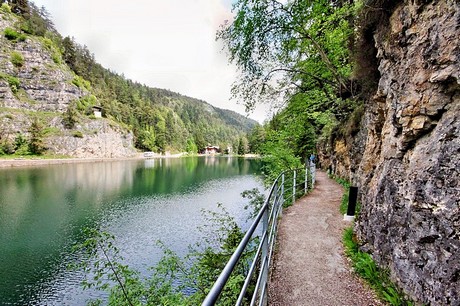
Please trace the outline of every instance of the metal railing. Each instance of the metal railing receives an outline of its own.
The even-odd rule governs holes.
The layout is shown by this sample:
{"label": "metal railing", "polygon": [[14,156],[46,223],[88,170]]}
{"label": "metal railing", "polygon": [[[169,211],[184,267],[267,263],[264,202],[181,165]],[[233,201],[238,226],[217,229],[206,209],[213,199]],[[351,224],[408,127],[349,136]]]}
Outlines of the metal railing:
{"label": "metal railing", "polygon": [[[305,194],[314,187],[315,181],[315,164],[310,164],[304,168],[286,171],[280,174],[272,185],[268,196],[252,224],[227,263],[202,304],[204,306],[215,305],[218,301],[219,297],[232,273],[246,249],[248,248],[256,230],[261,223],[262,227],[255,256],[247,262],[251,264],[235,305],[241,305],[245,304],[254,305],[267,305],[267,284],[269,268],[272,258],[278,227],[278,218],[282,212],[283,205],[288,202],[294,203],[296,199]],[[252,294],[247,292],[250,285],[254,286]]]}

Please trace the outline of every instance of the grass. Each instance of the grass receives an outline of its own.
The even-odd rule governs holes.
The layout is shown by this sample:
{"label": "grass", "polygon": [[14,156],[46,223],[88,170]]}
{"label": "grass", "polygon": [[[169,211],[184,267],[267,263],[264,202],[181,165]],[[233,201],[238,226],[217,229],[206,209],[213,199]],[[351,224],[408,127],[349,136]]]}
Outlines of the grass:
{"label": "grass", "polygon": [[3,79],[7,81],[9,85],[13,92],[17,92],[18,88],[20,87],[20,83],[19,79],[13,76],[5,74],[6,73],[0,73],[0,79]]}
{"label": "grass", "polygon": [[359,249],[353,233],[353,228],[351,227],[345,230],[343,236],[343,242],[345,249],[345,253],[351,260],[354,271],[368,283],[372,289],[374,289],[379,298],[387,302],[391,305],[403,306],[408,305],[414,305],[412,301],[406,299],[402,293],[397,288],[390,279],[390,275],[388,270],[380,269],[369,254],[361,251]]}
{"label": "grass", "polygon": [[64,159],[71,158],[71,157],[64,155],[59,155],[44,153],[46,154],[40,155],[30,155],[32,154],[24,155],[18,155],[14,154],[8,155],[0,155],[0,160],[12,160],[20,158],[23,159],[29,160],[46,159]]}
{"label": "grass", "polygon": [[[354,271],[370,285],[380,299],[392,305],[401,306],[405,306],[414,305],[411,301],[406,299],[404,295],[398,289],[395,284],[391,281],[389,271],[378,267],[370,254],[360,251],[359,246],[355,238],[353,231],[353,226],[345,229],[343,236],[343,243],[346,255],[351,261]],[[342,197],[340,208],[340,213],[344,215],[347,211],[349,197],[349,188],[351,184],[348,181],[338,177],[332,177],[335,181],[344,187],[345,191]],[[362,205],[358,202],[356,206],[355,216],[359,214]]]}

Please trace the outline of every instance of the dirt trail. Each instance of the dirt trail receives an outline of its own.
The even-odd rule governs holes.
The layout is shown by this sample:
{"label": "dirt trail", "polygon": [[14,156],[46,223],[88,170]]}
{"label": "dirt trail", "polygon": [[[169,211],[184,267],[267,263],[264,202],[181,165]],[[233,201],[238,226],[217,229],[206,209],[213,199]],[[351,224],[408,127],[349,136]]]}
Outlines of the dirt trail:
{"label": "dirt trail", "polygon": [[291,306],[296,305],[313,305],[317,306],[334,305],[382,305],[375,297],[373,293],[351,272],[351,268],[343,254],[342,237],[343,229],[351,224],[343,221],[343,217],[339,212],[339,207],[343,191],[342,187],[327,177],[326,173],[318,171],[315,188],[312,193],[298,201],[283,212],[278,235],[278,246],[269,283],[269,305]]}

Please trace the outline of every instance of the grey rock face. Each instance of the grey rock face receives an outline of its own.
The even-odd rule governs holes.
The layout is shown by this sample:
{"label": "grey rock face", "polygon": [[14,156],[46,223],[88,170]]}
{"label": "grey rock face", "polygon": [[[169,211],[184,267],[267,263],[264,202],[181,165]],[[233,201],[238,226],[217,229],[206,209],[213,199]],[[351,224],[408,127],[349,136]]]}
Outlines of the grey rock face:
{"label": "grey rock face", "polygon": [[[375,37],[378,50],[379,68],[381,77],[376,95],[367,107],[362,123],[361,135],[347,142],[340,140],[334,144],[332,156],[324,156],[328,163],[336,162],[336,173],[350,178],[360,189],[362,208],[356,227],[359,237],[379,264],[390,269],[393,278],[408,295],[420,303],[435,305],[460,305],[460,2],[451,0],[432,1],[404,1],[397,6],[390,19],[390,29],[380,29]],[[360,154],[354,153],[353,145],[364,142]]]}
{"label": "grey rock face", "polygon": [[131,157],[135,155],[136,151],[133,145],[134,140],[132,133],[123,130],[112,124],[106,119],[91,120],[85,124],[78,126],[79,130],[84,130],[83,137],[65,136],[55,136],[48,138],[47,143],[48,147],[52,148],[53,153],[60,155],[65,155],[86,158],[112,158]]}

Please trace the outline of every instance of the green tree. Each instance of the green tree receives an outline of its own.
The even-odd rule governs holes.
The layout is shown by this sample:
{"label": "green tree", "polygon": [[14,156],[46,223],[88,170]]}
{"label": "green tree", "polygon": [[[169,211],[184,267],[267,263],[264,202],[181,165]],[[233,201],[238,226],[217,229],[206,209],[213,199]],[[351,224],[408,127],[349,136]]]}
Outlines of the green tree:
{"label": "green tree", "polygon": [[27,138],[21,133],[18,133],[15,138],[14,141],[14,150],[17,155],[28,155],[29,153],[29,147]]}
{"label": "green tree", "polygon": [[45,146],[43,140],[44,134],[44,130],[43,125],[37,117],[35,117],[32,121],[28,131],[30,135],[29,140],[29,151],[33,154],[39,155],[43,153],[45,150]]}
{"label": "green tree", "polygon": [[136,144],[137,142],[137,147],[143,149],[150,151],[156,151],[157,149],[156,145],[155,128],[152,126],[147,126],[146,128],[141,130],[138,134]]}
{"label": "green tree", "polygon": [[159,151],[165,152],[167,142],[166,141],[166,122],[162,115],[158,113],[157,121],[155,125],[156,139],[156,146],[161,150]]}
{"label": "green tree", "polygon": [[63,58],[66,64],[74,71],[76,70],[76,48],[73,39],[67,36],[62,41],[62,45],[64,50],[63,54]]}
{"label": "green tree", "polygon": [[73,104],[69,104],[66,111],[63,113],[62,118],[62,122],[65,128],[68,129],[73,129],[78,121],[78,113],[75,104],[71,103]]}
{"label": "green tree", "polygon": [[198,153],[198,149],[196,144],[195,143],[193,138],[188,138],[187,141],[186,148],[186,152],[194,154]]}
{"label": "green tree", "polygon": [[239,155],[243,155],[247,153],[248,153],[249,149],[249,143],[246,137],[245,136],[241,136],[239,137],[238,146],[238,153]]}
{"label": "green tree", "polygon": [[241,82],[237,83],[233,90],[235,94],[245,100],[247,109],[252,109],[257,102],[267,97],[272,99],[273,95],[280,92],[288,98],[296,92],[305,92],[312,88],[318,88],[324,91],[327,96],[331,101],[329,107],[333,106],[336,95],[342,96],[355,95],[348,79],[351,72],[351,65],[348,48],[353,33],[353,29],[349,22],[355,12],[355,6],[344,1],[317,0],[319,1],[301,0],[284,2],[268,0],[253,1],[239,0],[233,5],[237,15],[232,23],[219,32],[218,37],[224,40],[229,51],[231,61],[235,62],[242,70]]}
{"label": "green tree", "polygon": [[249,148],[250,152],[255,153],[262,153],[262,146],[266,139],[266,132],[264,127],[258,124],[253,127],[253,128],[249,134],[248,137],[249,144]]}
{"label": "green tree", "polygon": [[297,167],[309,152],[315,151],[316,143],[319,137],[328,137],[336,125],[347,120],[359,103],[360,91],[352,77],[353,63],[351,52],[355,43],[355,18],[360,8],[361,1],[302,0],[282,1],[263,0],[257,1],[237,0],[234,5],[235,19],[218,33],[218,37],[223,40],[228,49],[231,61],[237,64],[243,74],[233,88],[233,94],[244,101],[247,109],[252,109],[256,103],[272,100],[284,100],[283,107],[264,128],[266,132],[265,139],[259,142],[262,130],[254,130],[249,137],[251,148],[264,154],[271,172],[276,173],[287,168]]}
{"label": "green tree", "polygon": [[203,150],[207,145],[207,143],[201,130],[197,130],[195,133],[194,137],[194,141],[199,151]]}

